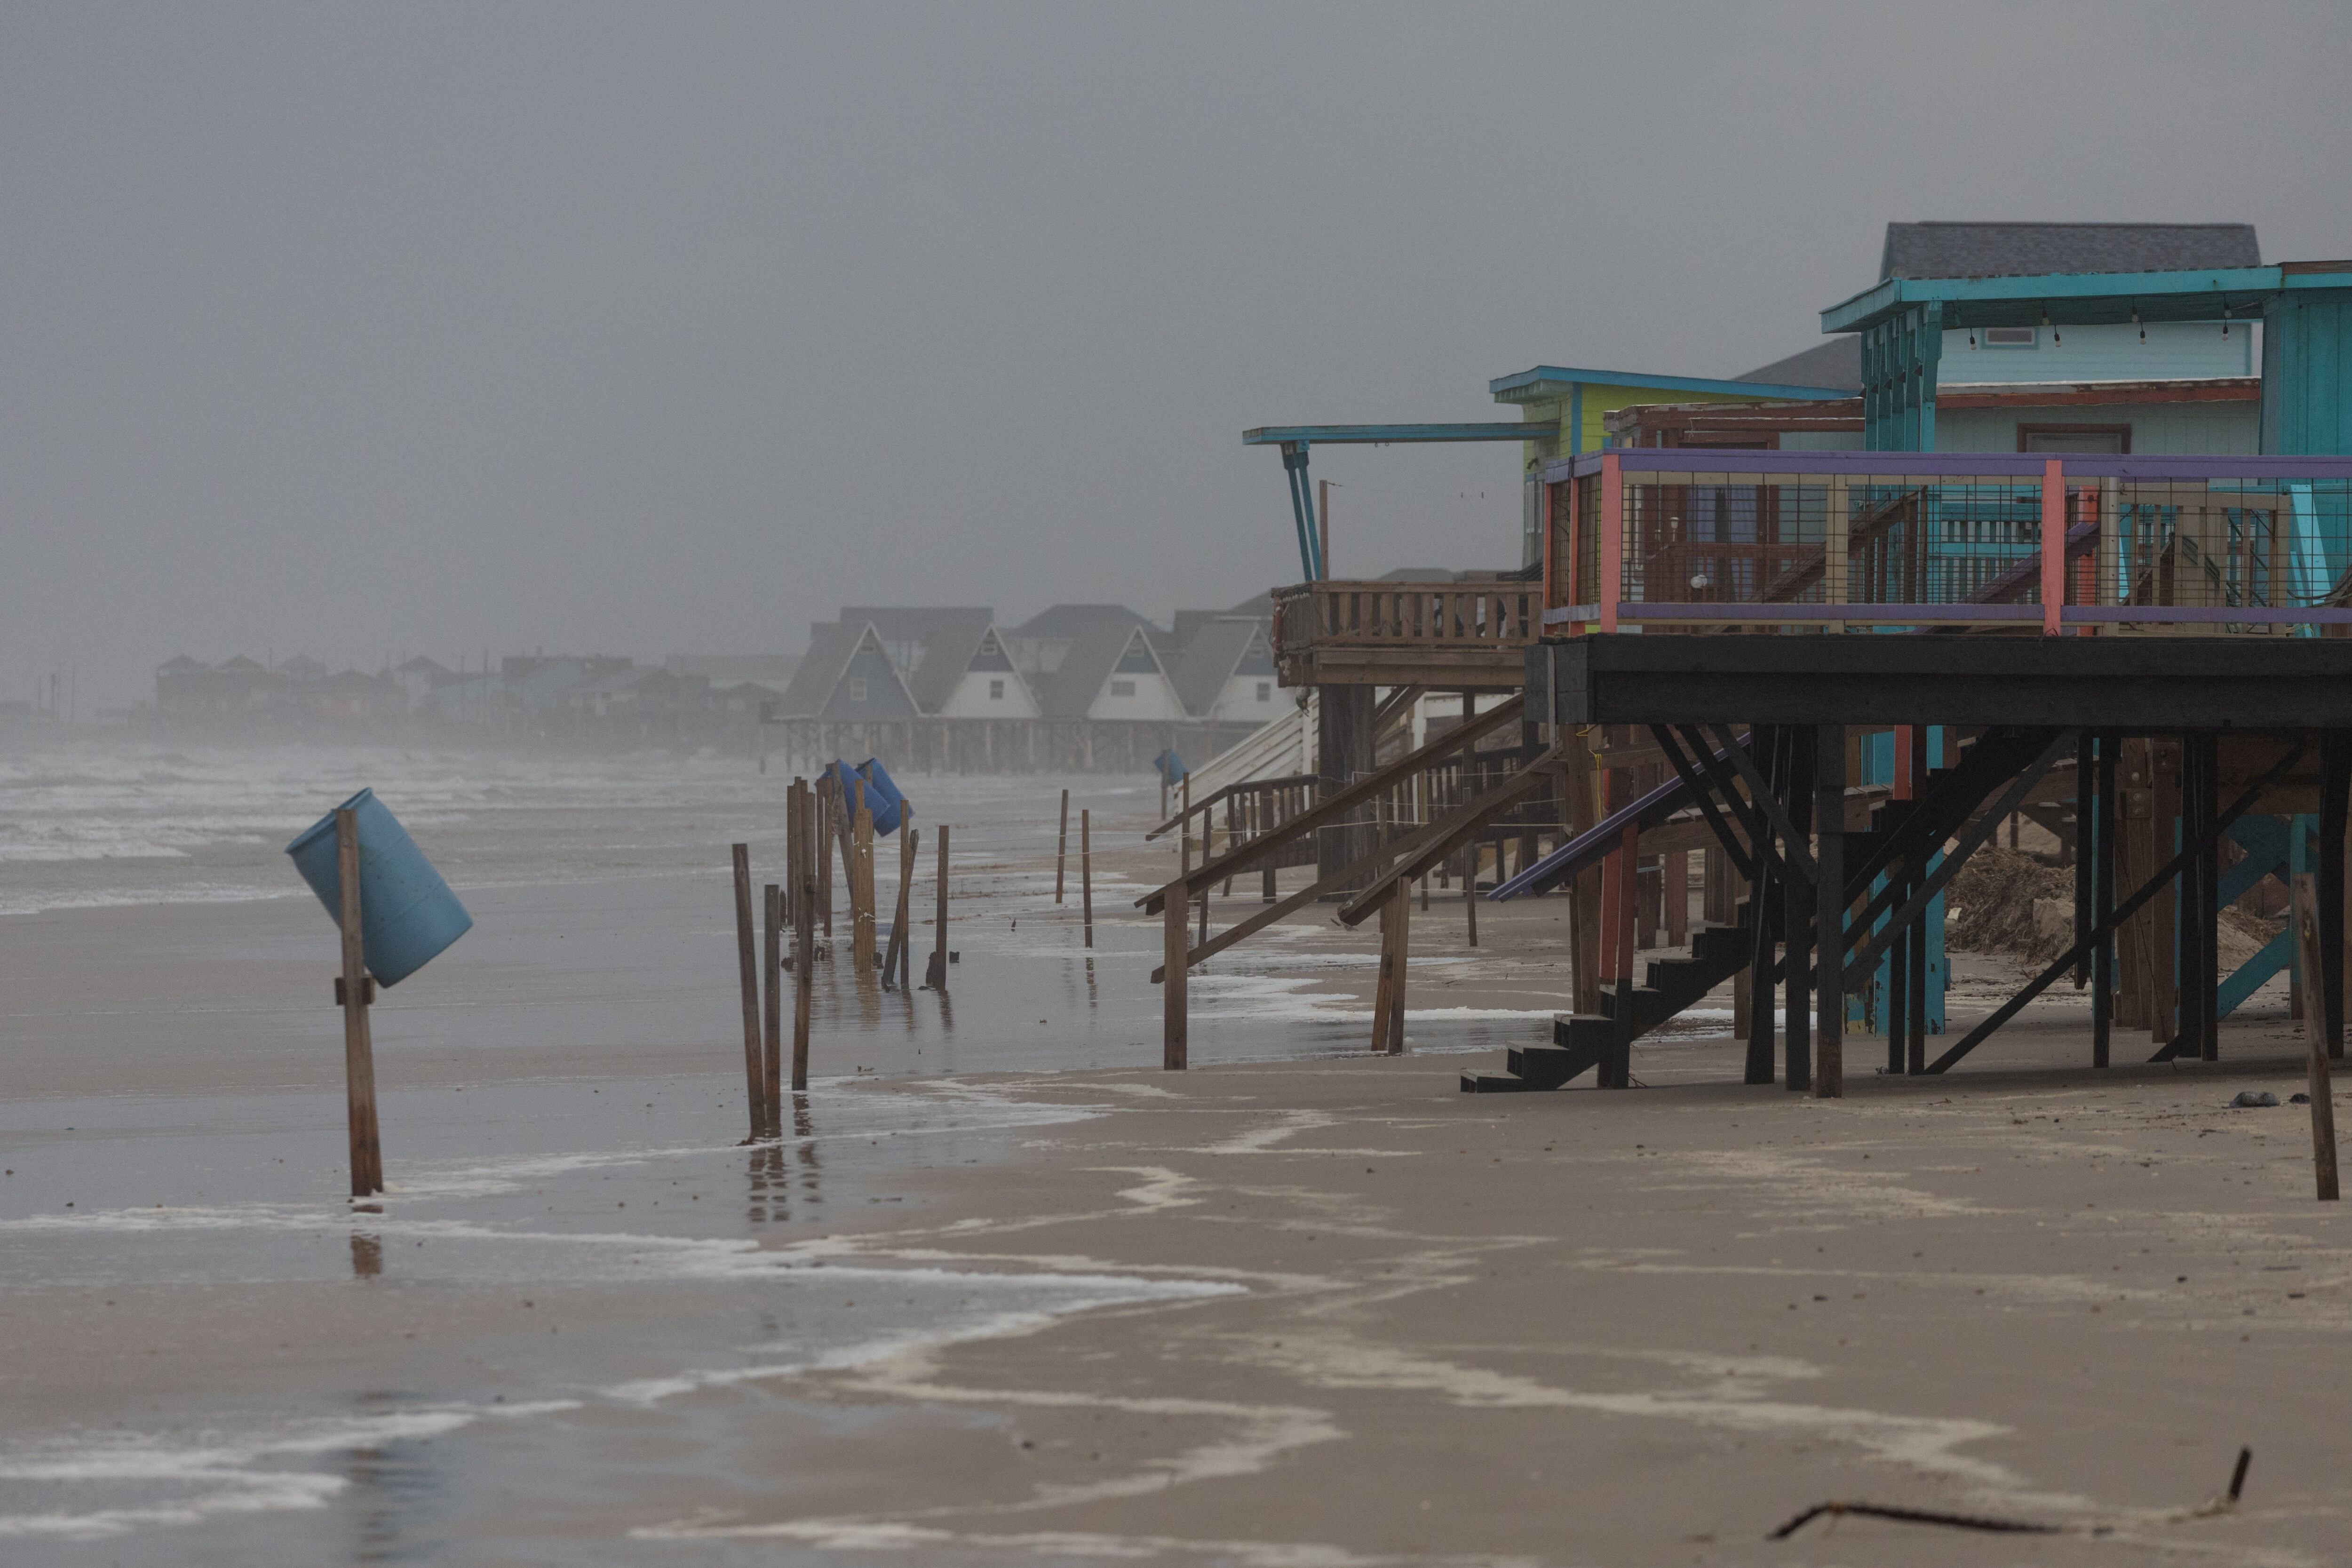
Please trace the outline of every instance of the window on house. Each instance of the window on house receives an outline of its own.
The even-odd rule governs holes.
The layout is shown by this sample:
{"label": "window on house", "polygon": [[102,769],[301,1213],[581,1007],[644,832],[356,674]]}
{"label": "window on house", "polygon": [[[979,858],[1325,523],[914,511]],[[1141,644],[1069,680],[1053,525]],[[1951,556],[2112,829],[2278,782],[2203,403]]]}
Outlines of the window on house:
{"label": "window on house", "polygon": [[853,677],[848,680],[849,699],[853,703],[865,703],[867,696],[867,683],[866,679]]}
{"label": "window on house", "polygon": [[1132,679],[1113,679],[1109,684],[1110,695],[1114,697],[1133,697],[1136,693],[1136,682]]}
{"label": "window on house", "polygon": [[989,683],[989,698],[993,700],[1001,700],[1004,695],[1004,681],[1001,679],[992,679]]}
{"label": "window on house", "polygon": [[1981,339],[1986,348],[2035,348],[2038,343],[2038,328],[2029,327],[1990,327],[1981,330]]}
{"label": "window on house", "polygon": [[1272,699],[1272,681],[1258,681],[1255,688],[1255,700],[1259,702],[1269,702]]}

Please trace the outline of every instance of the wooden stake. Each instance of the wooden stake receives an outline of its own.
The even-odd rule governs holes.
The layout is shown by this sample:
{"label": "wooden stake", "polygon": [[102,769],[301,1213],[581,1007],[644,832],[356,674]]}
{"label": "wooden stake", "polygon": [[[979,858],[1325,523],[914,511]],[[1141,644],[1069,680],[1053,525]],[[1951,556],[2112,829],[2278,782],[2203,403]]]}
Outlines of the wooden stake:
{"label": "wooden stake", "polygon": [[766,1123],[758,973],[747,844],[733,844],[732,854],[745,1058],[751,1138],[756,1141],[763,1135]]}
{"label": "wooden stake", "polygon": [[902,992],[910,989],[912,932],[911,928],[911,889],[919,847],[919,831],[910,826],[911,807],[902,805],[901,833],[902,846],[898,900],[895,921],[893,943],[896,950],[898,983]]}
{"label": "wooden stake", "polygon": [[1465,847],[1464,886],[1465,923],[1468,946],[1475,948],[1478,945],[1477,926],[1476,884],[1479,853],[1479,847],[1475,841]]}
{"label": "wooden stake", "polygon": [[856,792],[851,841],[854,853],[851,892],[854,923],[853,959],[861,984],[874,977],[876,954],[876,885],[874,879],[874,835],[873,819],[862,781]]}
{"label": "wooden stake", "polygon": [[800,892],[798,919],[795,927],[795,958],[794,1026],[791,1086],[795,1093],[805,1092],[807,1086],[814,977],[813,973],[815,924],[817,840],[814,794],[804,783],[800,787],[795,858]]}
{"label": "wooden stake", "polygon": [[1090,810],[1081,808],[1081,881],[1084,946],[1089,950],[1094,946],[1091,891]]}
{"label": "wooden stake", "polygon": [[1055,889],[1055,902],[1058,906],[1064,903],[1065,872],[1066,858],[1069,805],[1069,790],[1065,788],[1061,791]]}
{"label": "wooden stake", "polygon": [[1166,967],[1163,982],[1163,1069],[1182,1071],[1188,1065],[1187,1010],[1188,995],[1188,900],[1171,896],[1163,900],[1163,962]]}
{"label": "wooden stake", "polygon": [[1390,900],[1391,916],[1384,923],[1383,968],[1389,972],[1386,1055],[1402,1055],[1404,1051],[1404,1019],[1409,949],[1410,887],[1400,880]]}
{"label": "wooden stake", "polygon": [[344,1014],[347,1080],[347,1111],[352,1196],[367,1197],[383,1190],[368,1007],[373,985],[365,973],[358,826],[354,808],[336,812],[341,971],[338,987]]}
{"label": "wooden stake", "polygon": [[833,884],[832,854],[836,837],[837,782],[829,769],[818,776],[814,798],[815,820],[813,825],[817,850],[818,910],[825,936],[830,940],[833,935]]}
{"label": "wooden stake", "polygon": [[926,986],[940,991],[947,990],[949,910],[950,827],[943,824],[940,829],[938,845],[935,946],[927,968]]}
{"label": "wooden stake", "polygon": [[778,883],[764,886],[763,1046],[762,1103],[767,1111],[765,1135],[772,1138],[781,1136],[781,1081],[782,889]]}

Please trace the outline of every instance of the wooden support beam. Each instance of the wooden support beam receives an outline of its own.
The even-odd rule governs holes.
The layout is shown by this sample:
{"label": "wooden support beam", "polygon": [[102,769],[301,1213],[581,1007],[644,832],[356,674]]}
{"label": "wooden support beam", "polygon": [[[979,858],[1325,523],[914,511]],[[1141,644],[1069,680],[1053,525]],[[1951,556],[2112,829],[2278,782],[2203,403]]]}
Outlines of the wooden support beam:
{"label": "wooden support beam", "polygon": [[1846,771],[1846,736],[1843,725],[1824,725],[1815,728],[1815,817],[1817,825],[1817,867],[1815,918],[1821,960],[1818,977],[1815,1097],[1827,1099],[1843,1097],[1843,1038],[1845,989],[1838,959],[1846,947],[1843,808]]}
{"label": "wooden support beam", "polygon": [[1163,1069],[1182,1070],[1188,1066],[1188,963],[1187,918],[1190,908],[1182,900],[1167,900],[1162,908],[1163,942]]}
{"label": "wooden support beam", "polygon": [[[2078,954],[2071,948],[1927,1068],[1930,1074],[1947,1071],[2074,965]],[[2192,841],[2168,860],[2116,910],[2112,920],[2091,935],[2092,942],[2099,941],[2158,895],[2207,845]],[[2215,839],[2250,807],[2268,781],[2259,781],[2220,815],[2210,831]],[[2300,741],[2275,771],[2282,773],[2305,749]],[[2168,1048],[2151,1059],[2168,1059],[2171,1053]]]}
{"label": "wooden support beam", "polygon": [[384,1190],[376,1102],[369,1006],[373,986],[365,971],[360,841],[356,809],[345,807],[335,811],[341,973],[337,986],[344,1016],[347,1078],[347,1118],[351,1194],[355,1198],[371,1196]]}
{"label": "wooden support beam", "polygon": [[1784,1046],[1787,1068],[1784,1088],[1794,1092],[1808,1092],[1812,1089],[1813,1068],[1810,978],[1812,963],[1812,879],[1817,870],[1803,847],[1811,833],[1812,809],[1813,737],[1811,726],[1790,726],[1781,731],[1783,802],[1766,790],[1767,802],[1789,840],[1783,846],[1789,864],[1805,879],[1791,878],[1784,887]]}
{"label": "wooden support beam", "polygon": [[2110,1066],[2112,1032],[2116,1011],[2116,941],[2113,931],[2120,812],[2116,789],[2120,736],[2110,731],[2097,735],[2091,857],[2093,905],[2090,929],[2108,932],[2093,943],[2092,984],[2094,1019],[2093,1066],[2102,1068]]}
{"label": "wooden support beam", "polygon": [[751,1141],[763,1137],[766,1126],[758,959],[756,955],[751,887],[747,844],[738,843],[731,847],[748,1104]]}
{"label": "wooden support beam", "polygon": [[[1759,801],[1751,800],[1746,805],[1748,841],[1755,850],[1755,868],[1750,887],[1751,959],[1747,972],[1748,1026],[1744,1082],[1752,1085],[1771,1085],[1776,1076],[1774,962],[1785,868],[1771,847],[1772,825]],[[1779,733],[1772,726],[1751,727],[1749,742],[1769,761],[1778,755]]]}

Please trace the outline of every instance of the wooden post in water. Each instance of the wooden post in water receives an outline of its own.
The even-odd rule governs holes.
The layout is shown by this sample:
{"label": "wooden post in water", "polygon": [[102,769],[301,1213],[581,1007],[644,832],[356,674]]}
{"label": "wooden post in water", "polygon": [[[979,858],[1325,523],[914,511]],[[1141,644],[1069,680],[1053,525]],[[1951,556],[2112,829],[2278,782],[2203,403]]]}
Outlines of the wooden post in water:
{"label": "wooden post in water", "polygon": [[782,1135],[781,1102],[782,962],[783,889],[778,883],[764,886],[763,1013],[763,1048],[762,1102],[767,1110],[765,1135],[772,1138]]}
{"label": "wooden post in water", "polygon": [[2352,732],[2333,729],[2323,734],[2319,834],[2320,859],[2315,879],[2318,907],[2316,927],[2320,955],[2321,1028],[2311,1036],[2308,1074],[2317,1199],[2338,1200],[2337,1157],[2332,1108],[2331,1059],[2343,1054],[2347,809],[2352,803]]}
{"label": "wooden post in water", "polygon": [[368,1007],[373,986],[365,971],[357,811],[346,808],[336,812],[341,975],[336,985],[344,1015],[347,1080],[347,1110],[352,1196],[363,1198],[383,1191]]}
{"label": "wooden post in water", "polygon": [[1089,950],[1094,946],[1091,891],[1090,810],[1081,808],[1081,881],[1084,946]]}
{"label": "wooden post in water", "polygon": [[1069,790],[1065,788],[1061,791],[1055,885],[1055,903],[1059,907],[1064,901],[1069,805]]}
{"label": "wooden post in water", "polygon": [[816,857],[818,915],[828,941],[833,937],[833,846],[836,840],[835,814],[837,783],[829,768],[817,776],[814,801],[815,819],[812,826]]}
{"label": "wooden post in water", "polygon": [[927,968],[926,986],[942,992],[947,988],[949,911],[950,828],[943,824],[939,831],[937,875],[935,946]]}
{"label": "wooden post in water", "polygon": [[1467,944],[1474,949],[1478,945],[1476,916],[1476,889],[1479,847],[1475,839],[1465,847],[1464,886],[1465,922]]}
{"label": "wooden post in water", "polygon": [[[800,890],[799,915],[794,933],[796,977],[791,1089],[797,1094],[807,1089],[811,1025],[815,912],[817,841],[814,795],[804,784],[800,788],[794,857]],[[778,1136],[782,1131],[779,1114]]]}
{"label": "wooden post in water", "polygon": [[1187,1022],[1189,900],[1183,896],[1185,882],[1173,883],[1163,901],[1163,1069],[1182,1070],[1187,1067],[1188,1048]]}
{"label": "wooden post in water", "polygon": [[910,938],[911,886],[916,846],[916,830],[911,826],[912,806],[902,805],[898,831],[900,841],[900,862],[894,919],[881,967],[885,990],[896,984],[903,988]]}
{"label": "wooden post in water", "polygon": [[876,966],[876,887],[874,879],[874,837],[873,819],[862,781],[856,791],[851,834],[852,858],[851,890],[853,922],[853,961],[861,984],[871,979]]}
{"label": "wooden post in water", "polygon": [[739,843],[731,846],[747,1086],[751,1140],[758,1140],[765,1130],[764,1076],[762,1065],[758,973],[747,844]]}

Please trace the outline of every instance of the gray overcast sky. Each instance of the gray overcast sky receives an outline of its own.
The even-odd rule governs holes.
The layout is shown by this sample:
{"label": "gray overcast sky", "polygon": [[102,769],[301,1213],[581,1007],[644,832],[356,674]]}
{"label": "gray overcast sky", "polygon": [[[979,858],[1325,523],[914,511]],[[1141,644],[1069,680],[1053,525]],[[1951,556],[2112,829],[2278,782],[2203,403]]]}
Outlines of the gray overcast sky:
{"label": "gray overcast sky", "polygon": [[[1149,614],[1234,601],[1297,573],[1278,459],[1238,441],[1256,423],[1496,417],[1486,380],[1542,362],[1724,375],[1817,342],[1817,310],[1872,281],[1885,221],[1928,218],[2252,220],[2269,259],[2352,254],[2346,154],[2352,6],[2179,5],[6,5],[0,21],[0,696],[26,696],[52,664],[78,666],[84,706],[140,697],[161,658],[302,650],[373,668],[388,653],[792,651],[841,602],[986,603],[1015,620],[1056,599],[1124,600]],[[1325,452],[1317,468],[1341,482],[1333,557],[1343,573],[1515,561],[1517,447]]]}

